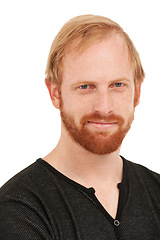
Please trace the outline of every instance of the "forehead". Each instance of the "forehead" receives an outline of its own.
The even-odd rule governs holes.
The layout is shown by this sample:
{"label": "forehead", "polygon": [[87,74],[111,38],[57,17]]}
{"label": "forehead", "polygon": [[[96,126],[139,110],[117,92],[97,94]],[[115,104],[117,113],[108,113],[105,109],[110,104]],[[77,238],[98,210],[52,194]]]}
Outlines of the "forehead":
{"label": "forehead", "polygon": [[[65,80],[70,75],[70,79],[83,78],[82,80],[89,80],[97,77],[106,79],[120,77],[125,77],[117,75],[133,75],[133,71],[129,54],[128,48],[123,38],[118,34],[114,34],[109,37],[108,36],[100,41],[95,43],[85,50],[80,54],[76,51],[72,51],[72,50],[63,57],[63,69],[62,80]],[[88,77],[90,79],[84,79]],[[129,76],[124,76],[127,77]]]}

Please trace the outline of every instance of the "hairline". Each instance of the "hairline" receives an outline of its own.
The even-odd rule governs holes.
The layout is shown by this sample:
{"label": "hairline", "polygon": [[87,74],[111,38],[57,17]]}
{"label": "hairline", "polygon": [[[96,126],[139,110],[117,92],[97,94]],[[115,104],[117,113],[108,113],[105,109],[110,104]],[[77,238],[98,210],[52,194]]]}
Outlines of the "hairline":
{"label": "hairline", "polygon": [[138,53],[132,41],[119,25],[111,20],[104,17],[91,15],[83,15],[74,18],[70,20],[65,24],[57,35],[55,39],[52,44],[47,64],[46,72],[48,80],[49,81],[59,84],[62,79],[63,66],[62,65],[63,61],[63,57],[68,53],[72,51],[77,52],[77,56],[84,52],[87,48],[91,47],[95,42],[101,41],[108,36],[112,35],[115,33],[119,34],[123,39],[128,49],[128,53],[129,57],[134,69],[135,82],[138,81],[142,82],[145,76]]}

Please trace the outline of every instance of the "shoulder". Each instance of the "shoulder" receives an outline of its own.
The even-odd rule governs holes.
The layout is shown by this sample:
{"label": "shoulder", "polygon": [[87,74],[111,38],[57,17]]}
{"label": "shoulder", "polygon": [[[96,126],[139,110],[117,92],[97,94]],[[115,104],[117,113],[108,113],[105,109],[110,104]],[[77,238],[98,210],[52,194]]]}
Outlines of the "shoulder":
{"label": "shoulder", "polygon": [[126,160],[127,170],[129,179],[138,184],[142,186],[142,184],[144,188],[149,189],[155,193],[157,193],[156,192],[160,194],[160,174],[153,171],[142,165]]}
{"label": "shoulder", "polygon": [[35,162],[14,176],[7,182],[1,187],[0,192],[0,200],[1,198],[1,197],[7,195],[11,195],[14,193],[18,192],[22,189],[25,188],[25,191],[27,187],[30,188],[34,188],[34,187],[39,180],[42,175],[43,169],[37,160],[36,162]]}
{"label": "shoulder", "polygon": [[39,201],[37,200],[43,196],[43,188],[44,176],[46,176],[45,171],[45,170],[38,161],[37,161],[32,164],[14,176],[0,188],[0,208],[4,208],[6,209],[15,206],[20,205],[18,206],[24,208],[28,208],[32,206],[37,206]]}
{"label": "shoulder", "polygon": [[[17,174],[2,186],[0,190],[0,211],[4,209],[8,211],[14,207],[14,206],[22,210],[25,209],[31,210],[36,209],[36,210],[41,212],[42,209],[45,209],[46,202],[48,202],[48,196],[51,188],[54,189],[53,184],[54,186],[54,174],[50,174],[50,173],[47,168],[44,167],[38,159],[38,160]],[[52,186],[50,185],[51,181],[52,182]]]}
{"label": "shoulder", "polygon": [[51,233],[48,213],[44,199],[46,195],[47,189],[49,174],[46,174],[46,168],[43,167],[39,161],[37,161],[16,175],[0,188],[0,194],[0,239],[10,240],[11,239],[28,239],[28,235],[30,235],[32,239],[49,239]]}
{"label": "shoulder", "polygon": [[126,162],[127,168],[131,170],[131,169],[135,172],[136,170],[136,172],[144,174],[148,176],[149,175],[154,177],[160,179],[160,174],[151,170],[148,168],[140,164],[132,162],[128,160],[126,160]]}

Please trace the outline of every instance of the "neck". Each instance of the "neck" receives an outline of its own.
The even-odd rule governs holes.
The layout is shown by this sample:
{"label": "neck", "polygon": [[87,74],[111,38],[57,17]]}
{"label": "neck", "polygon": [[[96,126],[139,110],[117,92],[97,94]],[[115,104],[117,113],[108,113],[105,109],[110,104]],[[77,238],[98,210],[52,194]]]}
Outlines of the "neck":
{"label": "neck", "polygon": [[97,186],[102,185],[107,182],[109,186],[110,184],[114,185],[118,183],[122,180],[123,165],[122,160],[119,156],[119,149],[111,154],[101,155],[94,154],[86,150],[78,144],[74,142],[66,132],[63,132],[57,145],[55,149],[44,158],[45,162],[46,161],[55,168],[63,174],[82,185],[86,187]]}

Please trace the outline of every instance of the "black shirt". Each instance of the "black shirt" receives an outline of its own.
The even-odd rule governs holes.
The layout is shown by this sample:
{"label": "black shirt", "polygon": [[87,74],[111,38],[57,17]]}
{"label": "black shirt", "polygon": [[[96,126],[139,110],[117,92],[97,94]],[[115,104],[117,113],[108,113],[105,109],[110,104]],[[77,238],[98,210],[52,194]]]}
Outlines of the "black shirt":
{"label": "black shirt", "polygon": [[92,188],[87,188],[73,181],[62,174],[55,169],[46,162],[40,159],[24,170],[15,176],[2,187],[0,191],[0,240],[52,240],[113,240],[160,240],[160,175],[155,173],[140,165],[128,161],[123,158],[124,171],[122,182],[117,185],[120,191],[118,209],[116,219],[112,218],[103,207],[95,196],[95,190]]}

